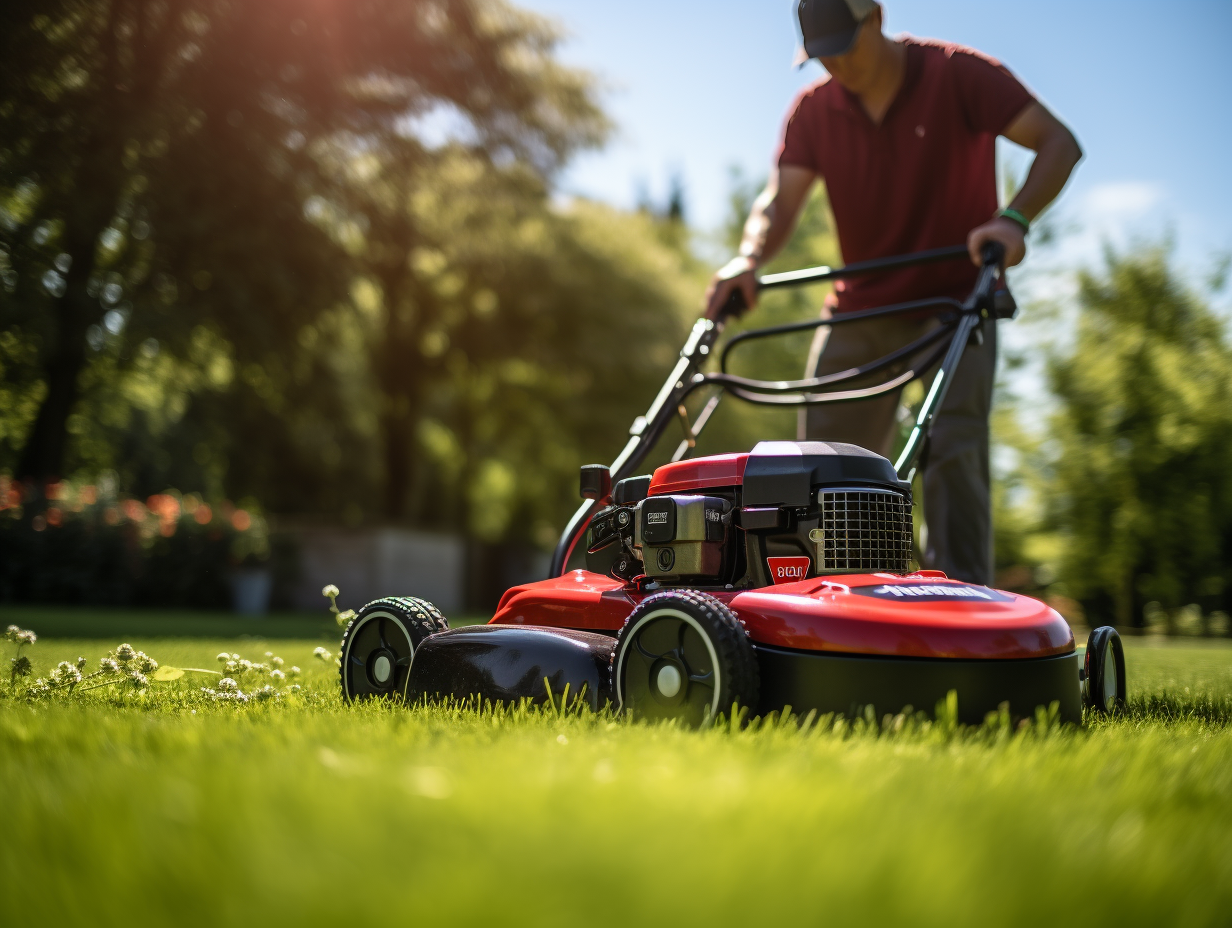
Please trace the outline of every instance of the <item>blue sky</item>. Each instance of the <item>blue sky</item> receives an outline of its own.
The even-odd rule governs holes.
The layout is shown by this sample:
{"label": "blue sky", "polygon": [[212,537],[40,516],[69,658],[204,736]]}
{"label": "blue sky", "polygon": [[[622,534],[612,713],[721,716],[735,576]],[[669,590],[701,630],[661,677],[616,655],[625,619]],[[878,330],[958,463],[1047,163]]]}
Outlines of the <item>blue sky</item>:
{"label": "blue sky", "polygon": [[[1073,229],[1064,246],[1067,261],[1094,261],[1101,241],[1174,235],[1181,258],[1194,269],[1208,266],[1212,255],[1232,249],[1232,56],[1225,45],[1232,30],[1232,2],[1133,2],[972,2],[967,0],[887,0],[887,29],[963,42],[1001,59],[1077,133],[1087,155],[1058,207]],[[605,104],[618,131],[605,150],[580,157],[562,180],[565,191],[632,206],[641,187],[661,201],[673,171],[684,176],[691,221],[712,229],[725,214],[731,166],[761,177],[771,157],[782,117],[796,90],[823,73],[814,62],[798,72],[789,67],[796,42],[791,3],[783,0],[627,0],[615,5],[586,0],[514,0],[561,22],[568,35],[560,56],[595,73],[603,83]]]}

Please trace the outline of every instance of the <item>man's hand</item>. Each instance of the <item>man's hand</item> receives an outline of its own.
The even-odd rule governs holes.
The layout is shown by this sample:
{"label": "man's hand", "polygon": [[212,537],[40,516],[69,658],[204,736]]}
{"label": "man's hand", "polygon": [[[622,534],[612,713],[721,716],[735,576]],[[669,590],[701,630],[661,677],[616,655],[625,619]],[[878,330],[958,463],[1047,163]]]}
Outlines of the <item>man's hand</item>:
{"label": "man's hand", "polygon": [[981,250],[987,242],[999,242],[1005,249],[1005,267],[1017,266],[1024,258],[1026,253],[1025,238],[1026,233],[1022,226],[1010,219],[999,216],[969,232],[967,244],[971,260],[977,267],[982,265]]}
{"label": "man's hand", "polygon": [[705,317],[717,321],[720,312],[733,291],[738,289],[742,292],[747,310],[754,308],[757,303],[757,289],[755,273],[756,263],[750,256],[737,256],[716,272],[707,289],[705,296]]}

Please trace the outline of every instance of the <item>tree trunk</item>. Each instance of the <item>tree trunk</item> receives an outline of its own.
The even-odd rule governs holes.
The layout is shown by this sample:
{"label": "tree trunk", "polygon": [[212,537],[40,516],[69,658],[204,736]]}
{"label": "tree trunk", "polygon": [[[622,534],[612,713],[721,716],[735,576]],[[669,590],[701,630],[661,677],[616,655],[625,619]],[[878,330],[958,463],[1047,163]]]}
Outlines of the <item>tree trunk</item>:
{"label": "tree trunk", "polygon": [[[413,443],[421,412],[425,376],[424,359],[419,350],[419,340],[427,318],[433,315],[432,299],[409,275],[404,260],[381,274],[387,313],[384,344],[380,353],[379,382],[383,405],[380,419],[385,467],[383,501],[383,511],[387,520],[400,521],[407,519],[409,492],[417,476]],[[409,254],[409,247],[401,253]]]}
{"label": "tree trunk", "polygon": [[86,333],[90,324],[101,316],[101,305],[88,291],[98,238],[111,220],[122,184],[120,159],[122,150],[118,132],[105,139],[100,138],[101,133],[90,133],[94,145],[85,150],[95,152],[82,167],[73,185],[81,199],[65,218],[64,247],[72,262],[67,274],[65,292],[52,303],[56,321],[55,340],[43,364],[47,391],[21,454],[16,475],[21,480],[55,481],[64,475],[67,446],[67,421],[80,397],[80,375],[86,363]]}
{"label": "tree trunk", "polygon": [[43,483],[57,480],[63,476],[67,446],[67,421],[80,396],[79,380],[85,361],[85,337],[92,315],[98,308],[96,302],[86,291],[89,265],[83,255],[79,260],[85,269],[83,273],[74,273],[71,268],[66,292],[54,303],[57,320],[56,342],[44,365],[44,373],[47,391],[19,459],[16,475],[18,479]]}
{"label": "tree trunk", "polygon": [[385,465],[385,474],[383,508],[385,517],[392,521],[399,521],[405,518],[408,492],[413,476],[413,461],[411,451],[411,443],[413,436],[413,423],[404,402],[397,402],[404,398],[391,396],[385,391],[381,391],[386,393],[385,404],[381,419],[381,427]]}
{"label": "tree trunk", "polygon": [[100,315],[100,306],[87,290],[94,263],[98,239],[112,218],[121,191],[124,174],[122,159],[133,105],[120,86],[120,53],[117,47],[119,25],[130,5],[119,0],[110,5],[106,26],[100,40],[104,57],[99,77],[101,93],[86,118],[89,124],[80,144],[80,162],[64,193],[68,206],[64,220],[63,247],[72,262],[66,274],[66,291],[53,302],[56,323],[55,340],[43,365],[47,391],[19,459],[16,476],[22,480],[45,482],[58,480],[64,475],[67,445],[67,421],[80,397],[80,376],[86,362],[85,334],[92,321]]}

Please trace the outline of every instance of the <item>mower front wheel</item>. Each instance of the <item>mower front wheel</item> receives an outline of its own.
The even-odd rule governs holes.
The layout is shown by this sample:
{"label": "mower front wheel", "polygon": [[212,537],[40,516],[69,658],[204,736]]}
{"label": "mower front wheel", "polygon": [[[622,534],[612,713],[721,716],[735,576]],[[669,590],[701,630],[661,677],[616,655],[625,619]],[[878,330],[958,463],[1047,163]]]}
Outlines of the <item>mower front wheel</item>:
{"label": "mower front wheel", "polygon": [[348,701],[376,698],[405,699],[411,662],[417,647],[432,633],[448,629],[448,621],[431,602],[411,597],[389,597],[369,603],[348,624],[342,640],[340,666],[340,682],[344,698]]}
{"label": "mower front wheel", "polygon": [[1083,667],[1083,696],[1085,704],[1099,714],[1107,715],[1125,706],[1127,697],[1126,670],[1123,644],[1118,632],[1111,625],[1094,628],[1089,637]]}
{"label": "mower front wheel", "polygon": [[620,633],[612,659],[613,690],[620,708],[640,719],[679,719],[690,726],[701,726],[734,706],[756,707],[760,681],[756,656],[743,626],[733,611],[713,596],[689,590],[651,594],[634,609]]}

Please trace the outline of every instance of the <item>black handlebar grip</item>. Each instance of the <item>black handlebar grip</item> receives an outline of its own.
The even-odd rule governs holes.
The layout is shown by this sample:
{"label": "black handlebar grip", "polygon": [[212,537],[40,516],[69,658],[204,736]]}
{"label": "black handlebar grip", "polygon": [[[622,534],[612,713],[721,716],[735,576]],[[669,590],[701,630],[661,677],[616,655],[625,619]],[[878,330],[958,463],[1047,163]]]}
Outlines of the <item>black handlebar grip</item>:
{"label": "black handlebar grip", "polygon": [[994,241],[989,241],[984,244],[981,249],[981,258],[984,265],[993,264],[1001,265],[1004,261],[1005,253],[1005,249],[1002,243]]}
{"label": "black handlebar grip", "polygon": [[727,299],[721,307],[718,316],[719,320],[735,317],[739,317],[748,307],[742,289],[736,287],[730,293]]}

